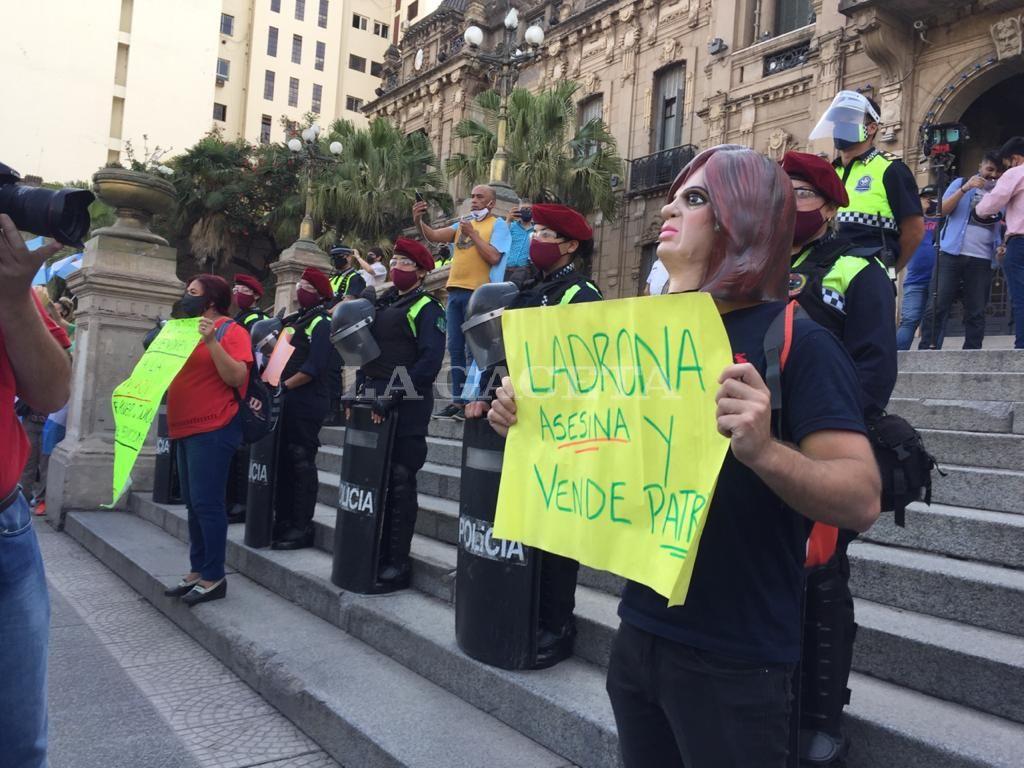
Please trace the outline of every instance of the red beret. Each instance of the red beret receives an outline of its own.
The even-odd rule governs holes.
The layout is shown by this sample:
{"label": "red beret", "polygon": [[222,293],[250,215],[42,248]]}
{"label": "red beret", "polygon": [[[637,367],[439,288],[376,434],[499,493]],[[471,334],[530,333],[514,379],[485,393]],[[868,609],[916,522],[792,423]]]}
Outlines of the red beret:
{"label": "red beret", "polygon": [[845,209],[849,204],[848,195],[840,178],[832,164],[827,160],[816,155],[800,152],[790,151],[785,154],[781,163],[782,168],[790,177],[805,181],[821,193],[823,197],[840,207]]}
{"label": "red beret", "polygon": [[243,273],[239,273],[234,275],[234,284],[241,285],[247,287],[253,291],[258,297],[262,297],[264,293],[263,285],[254,277]]}
{"label": "red beret", "polygon": [[534,204],[531,208],[533,219],[537,225],[547,227],[562,236],[571,240],[584,241],[593,239],[593,232],[586,220],[579,212],[567,206],[556,204]]}
{"label": "red beret", "polygon": [[399,236],[395,243],[394,250],[395,255],[403,255],[415,262],[420,268],[429,272],[435,268],[435,261],[433,255],[423,244],[416,240]]}
{"label": "red beret", "polygon": [[309,266],[301,275],[301,279],[308,281],[324,299],[332,298],[334,294],[328,278],[321,270]]}

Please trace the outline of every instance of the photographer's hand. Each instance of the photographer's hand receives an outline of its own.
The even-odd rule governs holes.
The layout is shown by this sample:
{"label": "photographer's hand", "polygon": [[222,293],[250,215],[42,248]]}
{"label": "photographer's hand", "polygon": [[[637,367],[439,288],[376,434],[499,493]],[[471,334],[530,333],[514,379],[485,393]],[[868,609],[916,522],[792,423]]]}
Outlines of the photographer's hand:
{"label": "photographer's hand", "polygon": [[30,251],[10,217],[5,214],[0,214],[0,302],[15,297],[22,298],[31,289],[32,281],[43,263],[55,254],[64,246],[54,240],[34,251]]}

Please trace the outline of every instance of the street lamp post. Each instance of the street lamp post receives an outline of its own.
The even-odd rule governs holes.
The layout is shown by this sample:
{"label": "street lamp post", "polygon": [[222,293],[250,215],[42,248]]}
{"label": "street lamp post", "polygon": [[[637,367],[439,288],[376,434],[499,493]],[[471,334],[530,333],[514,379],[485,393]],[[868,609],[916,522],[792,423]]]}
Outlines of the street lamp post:
{"label": "street lamp post", "polygon": [[312,216],[313,196],[312,180],[315,173],[328,164],[337,162],[344,146],[338,141],[332,142],[329,146],[330,155],[322,154],[318,140],[321,129],[316,123],[302,131],[301,138],[292,138],[287,143],[287,147],[301,163],[303,170],[305,209],[299,232],[299,241],[313,242],[315,238],[315,229]]}
{"label": "street lamp post", "polygon": [[[497,148],[490,167],[491,186],[508,188],[508,153],[506,148],[508,124],[508,100],[521,68],[539,55],[539,49],[544,40],[544,31],[539,25],[532,25],[527,29],[524,36],[529,49],[525,51],[516,47],[516,31],[519,26],[518,12],[508,0],[507,5],[508,10],[503,22],[503,36],[501,44],[492,51],[481,51],[484,35],[480,27],[473,25],[464,31],[465,55],[489,65],[489,69],[500,98],[497,128]],[[514,200],[515,194],[509,188],[507,197]]]}

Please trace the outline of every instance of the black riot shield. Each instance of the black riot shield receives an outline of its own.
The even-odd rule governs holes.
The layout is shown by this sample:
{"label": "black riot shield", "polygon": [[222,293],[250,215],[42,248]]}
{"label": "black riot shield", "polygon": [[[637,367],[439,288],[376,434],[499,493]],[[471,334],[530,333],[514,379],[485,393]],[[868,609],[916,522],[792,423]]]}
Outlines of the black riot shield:
{"label": "black riot shield", "polygon": [[283,406],[283,396],[275,395],[271,400],[271,418],[274,426],[266,436],[251,445],[249,449],[248,482],[244,536],[245,545],[254,548],[264,548],[271,545],[274,521],[274,508],[279,448],[281,413]]}
{"label": "black riot shield", "polygon": [[332,582],[343,589],[360,594],[373,594],[394,589],[378,584],[378,577],[383,520],[386,508],[391,452],[397,420],[392,413],[380,424],[373,424],[369,406],[357,405],[352,407],[345,431],[333,555]]}
{"label": "black riot shield", "polygon": [[153,501],[160,504],[176,504],[181,502],[180,486],[176,464],[175,442],[170,439],[167,421],[166,394],[161,402],[158,412],[157,435],[153,491]]}
{"label": "black riot shield", "polygon": [[486,419],[467,419],[464,426],[455,606],[457,643],[469,657],[500,668],[513,670],[533,668],[535,662],[539,596],[539,552],[520,543],[494,538],[493,529],[505,441],[493,431]]}

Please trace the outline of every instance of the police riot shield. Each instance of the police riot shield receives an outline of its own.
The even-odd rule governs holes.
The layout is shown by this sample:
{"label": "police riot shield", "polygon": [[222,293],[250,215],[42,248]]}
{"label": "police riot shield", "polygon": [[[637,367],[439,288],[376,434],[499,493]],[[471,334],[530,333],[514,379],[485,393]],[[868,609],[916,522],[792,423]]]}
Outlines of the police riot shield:
{"label": "police riot shield", "polygon": [[248,483],[244,537],[244,544],[253,548],[264,548],[271,545],[274,521],[274,511],[281,417],[283,406],[283,395],[275,394],[271,399],[271,419],[274,426],[268,434],[250,446],[248,466]]}
{"label": "police riot shield", "polygon": [[539,552],[520,543],[494,538],[493,530],[505,441],[492,429],[486,419],[467,419],[464,425],[455,604],[456,638],[459,646],[470,657],[497,667],[511,670],[532,668],[536,659],[539,595]]}
{"label": "police riot shield", "polygon": [[360,594],[373,594],[392,590],[393,586],[381,585],[378,581],[383,521],[386,508],[391,452],[397,420],[392,413],[380,424],[373,424],[370,406],[354,405],[346,424],[343,449],[333,555],[332,582],[343,589]]}
{"label": "police riot shield", "polygon": [[166,393],[158,409],[157,435],[153,491],[153,501],[160,504],[176,504],[181,502],[180,485],[177,474],[175,443],[169,437],[169,433],[167,421]]}

